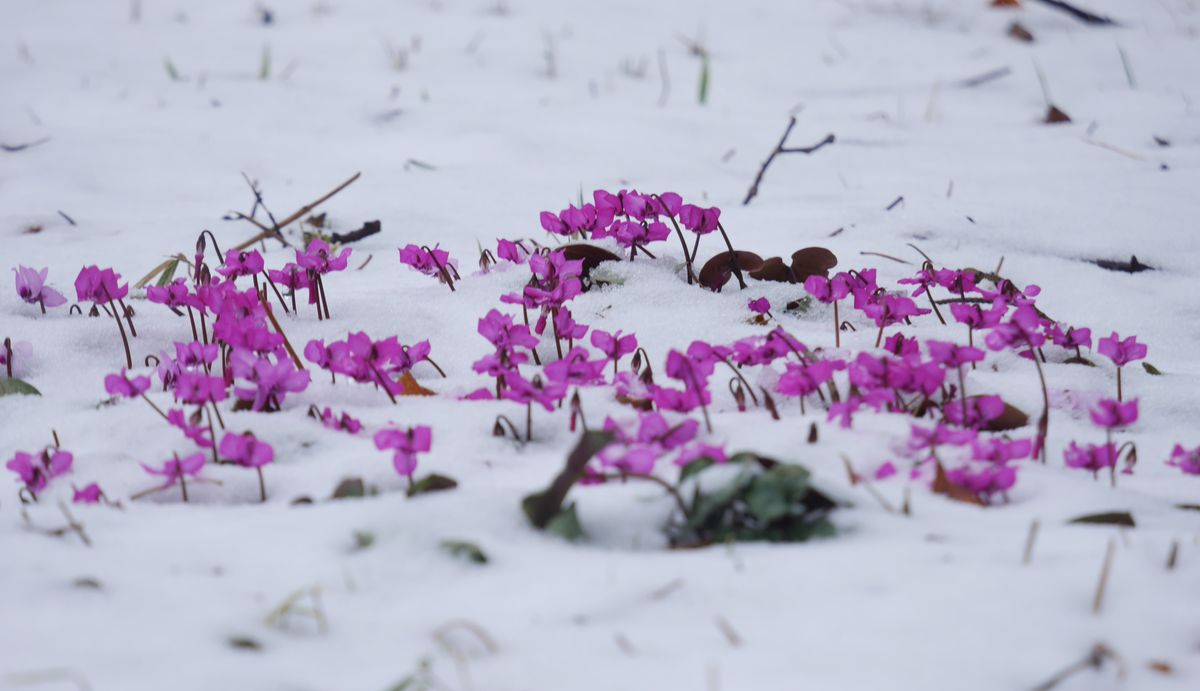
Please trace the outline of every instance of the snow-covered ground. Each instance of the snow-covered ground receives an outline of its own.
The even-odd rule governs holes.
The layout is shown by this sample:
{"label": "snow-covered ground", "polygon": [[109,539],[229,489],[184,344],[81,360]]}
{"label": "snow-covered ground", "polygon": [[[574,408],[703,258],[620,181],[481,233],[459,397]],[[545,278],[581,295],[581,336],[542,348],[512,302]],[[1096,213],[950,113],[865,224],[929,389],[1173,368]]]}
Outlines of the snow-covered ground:
{"label": "snow-covered ground", "polygon": [[[16,372],[44,395],[0,397],[0,459],[46,446],[54,429],[76,462],[33,506],[21,507],[8,470],[0,503],[0,688],[388,690],[428,661],[441,688],[492,690],[1032,689],[1104,642],[1121,660],[1068,678],[1058,689],[1193,689],[1200,685],[1200,513],[1175,507],[1200,501],[1200,480],[1164,463],[1173,444],[1200,445],[1200,365],[1194,357],[1200,322],[1200,2],[1079,0],[1122,26],[1090,26],[1030,0],[1023,10],[993,10],[986,0],[594,1],[329,0],[269,3],[270,25],[254,1],[142,0],[136,22],[129,2],[8,1],[0,5],[0,144],[45,143],[0,155],[0,267],[49,267],[50,283],[67,294],[82,265],[111,266],[132,282],[208,228],[225,248],[250,237],[254,227],[221,216],[252,206],[245,172],[278,218],[360,171],[363,177],[322,206],[337,231],[379,218],[384,231],[355,245],[350,270],[327,277],[331,322],[292,314],[281,324],[294,344],[356,332],[429,342],[448,379],[419,364],[414,374],[439,396],[390,402],[381,391],[319,376],[276,415],[228,411],[225,424],[272,442],[278,457],[265,471],[270,501],[261,506],[254,472],[222,466],[204,470],[224,485],[195,485],[185,506],[173,491],[130,501],[154,481],[139,467],[187,451],[181,436],[136,399],[105,406],[104,376],[124,364],[112,321],[39,310],[0,290],[0,336],[31,344]],[[456,400],[491,381],[470,368],[491,346],[476,334],[476,320],[528,279],[524,266],[464,278],[455,292],[397,262],[398,246],[441,243],[467,273],[497,237],[544,237],[537,219],[599,189],[672,190],[701,205],[718,205],[735,244],[767,256],[823,244],[840,257],[839,269],[877,266],[887,288],[919,267],[913,243],[944,267],[1002,268],[1016,283],[1041,285],[1040,308],[1097,336],[1138,334],[1163,377],[1127,367],[1125,391],[1141,400],[1141,420],[1121,438],[1137,441],[1139,465],[1114,488],[1062,463],[1068,441],[1100,441],[1082,402],[1112,394],[1113,368],[1046,364],[1052,402],[1048,465],[1024,461],[1009,503],[982,509],[931,494],[927,480],[886,479],[873,486],[895,506],[910,487],[912,516],[890,513],[846,476],[843,454],[864,472],[896,457],[910,420],[863,414],[849,431],[789,405],[778,423],[760,409],[741,413],[718,384],[710,440],[809,466],[821,488],[850,505],[834,513],[837,537],[794,545],[750,543],[668,551],[659,530],[673,503],[650,485],[575,488],[587,540],[574,544],[531,529],[518,504],[553,478],[574,441],[565,412],[534,411],[534,442],[523,447],[490,435],[495,415],[524,416],[516,402]],[[768,296],[782,325],[811,346],[829,346],[830,313],[782,314],[802,288],[773,282],[716,294],[685,285],[675,240],[611,271],[622,281],[574,300],[575,318],[595,328],[635,332],[659,369],[668,349],[767,333],[748,321],[747,299]],[[387,456],[362,437],[327,430],[304,414],[310,403],[348,410],[373,430],[387,423],[432,425],[435,440],[420,469],[457,478],[457,490],[408,498]],[[1004,354],[970,375],[971,391],[995,393],[1036,416],[1042,401],[1032,363]],[[137,299],[135,362],[190,337],[185,319]],[[124,507],[72,506],[92,543],[40,533],[65,522],[55,500],[94,480]],[[793,147],[837,136],[816,154],[779,156],[748,207],[741,198],[793,113]],[[268,623],[268,615],[291,595],[316,588],[326,622]],[[584,393],[589,420],[632,415],[600,387]],[[325,501],[346,476],[360,476],[382,491],[362,500]],[[1138,527],[1067,525],[1075,515],[1131,510]],[[875,328],[848,308],[844,347],[870,349]],[[485,566],[452,557],[438,543],[449,538],[477,543],[491,559]],[[923,318],[905,333],[963,341],[963,329]],[[1136,256],[1155,272],[1109,272],[1087,261]],[[697,103],[702,63],[685,42],[698,40],[711,54],[706,104]],[[1101,613],[1091,607],[1108,544],[1116,545]],[[1039,69],[1052,99],[1074,122],[1047,126]],[[1041,525],[1031,564],[1021,558],[1034,519]],[[268,266],[292,260],[291,251],[268,242]],[[1005,34],[1015,20],[1036,37],[1027,44]],[[962,82],[1004,67],[1008,74],[972,87]]]}

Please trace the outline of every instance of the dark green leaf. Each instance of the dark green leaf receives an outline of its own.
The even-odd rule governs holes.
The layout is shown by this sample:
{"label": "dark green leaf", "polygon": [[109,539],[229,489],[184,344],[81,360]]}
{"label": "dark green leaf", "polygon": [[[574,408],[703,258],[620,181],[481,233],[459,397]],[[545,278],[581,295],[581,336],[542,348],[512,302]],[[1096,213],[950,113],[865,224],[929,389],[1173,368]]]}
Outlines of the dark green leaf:
{"label": "dark green leaf", "polygon": [[355,477],[343,479],[336,487],[331,498],[335,499],[356,498],[362,497],[366,494],[364,481],[360,478]]}
{"label": "dark green leaf", "polygon": [[465,558],[477,564],[484,564],[488,563],[489,559],[479,546],[472,542],[457,540],[445,540],[440,543],[440,547],[451,555],[458,557]]}
{"label": "dark green leaf", "polygon": [[1157,368],[1148,362],[1146,361],[1142,361],[1142,367],[1149,375],[1160,376],[1164,374]]}
{"label": "dark green leaf", "polygon": [[157,287],[162,287],[168,285],[173,279],[179,264],[179,259],[173,259],[168,262],[165,267],[156,283]]}
{"label": "dark green leaf", "polygon": [[575,504],[573,503],[549,520],[545,527],[545,531],[559,536],[569,541],[575,541],[583,537],[584,533],[576,512]]}
{"label": "dark green leaf", "polygon": [[683,467],[680,474],[679,484],[680,484],[697,475],[704,470],[715,465],[715,461],[707,456],[696,460]]}
{"label": "dark green leaf", "polygon": [[437,474],[431,474],[413,483],[407,492],[409,497],[425,493],[449,490],[458,487],[457,481],[449,477]]}
{"label": "dark green leaf", "polygon": [[1134,519],[1130,512],[1105,512],[1103,513],[1089,514],[1071,519],[1068,523],[1075,524],[1093,524],[1116,525],[1130,527],[1136,527]]}
{"label": "dark green leaf", "polygon": [[228,639],[228,643],[232,648],[240,650],[259,651],[262,649],[263,645],[253,638],[241,636],[233,636]]}
{"label": "dark green leaf", "polygon": [[0,378],[0,397],[10,395],[35,395],[40,396],[41,392],[31,385],[20,379],[4,377],[6,378]]}
{"label": "dark green leaf", "polygon": [[375,541],[375,534],[369,531],[354,531],[353,535],[355,543],[355,550],[364,550],[372,546]]}

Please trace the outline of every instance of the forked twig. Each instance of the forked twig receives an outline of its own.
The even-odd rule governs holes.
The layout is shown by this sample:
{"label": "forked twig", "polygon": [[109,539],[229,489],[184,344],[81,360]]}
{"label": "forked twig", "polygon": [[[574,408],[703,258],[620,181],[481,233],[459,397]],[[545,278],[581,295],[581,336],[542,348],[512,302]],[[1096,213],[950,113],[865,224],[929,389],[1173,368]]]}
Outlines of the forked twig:
{"label": "forked twig", "polygon": [[747,206],[753,198],[757,196],[761,182],[768,167],[779,154],[786,153],[794,153],[811,154],[826,146],[834,143],[836,139],[833,133],[828,134],[823,140],[809,147],[785,147],[786,141],[796,123],[796,116],[791,116],[788,124],[782,136],[774,149],[763,163],[756,176],[742,204]]}

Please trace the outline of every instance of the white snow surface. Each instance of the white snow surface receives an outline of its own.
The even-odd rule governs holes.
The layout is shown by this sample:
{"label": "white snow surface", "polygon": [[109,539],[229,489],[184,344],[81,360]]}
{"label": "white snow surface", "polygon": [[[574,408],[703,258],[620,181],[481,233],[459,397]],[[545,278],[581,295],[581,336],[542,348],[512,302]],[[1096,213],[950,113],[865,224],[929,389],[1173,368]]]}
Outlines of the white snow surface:
{"label": "white snow surface", "polygon": [[[44,395],[0,397],[0,458],[46,445],[55,429],[76,463],[34,506],[20,506],[8,470],[0,503],[0,688],[358,690],[389,690],[427,658],[442,688],[492,690],[1032,689],[1103,641],[1123,662],[1071,676],[1059,690],[1200,688],[1200,513],[1174,507],[1200,500],[1200,481],[1163,464],[1172,444],[1200,445],[1197,280],[1200,269],[1200,2],[1079,0],[1123,24],[1097,28],[1028,0],[1023,10],[991,10],[986,0],[596,1],[329,0],[269,3],[274,22],[263,26],[253,1],[144,0],[135,22],[128,2],[8,1],[0,5],[0,143],[49,142],[0,156],[0,267],[49,266],[51,284],[67,293],[82,265],[112,266],[132,282],[209,227],[225,248],[252,235],[252,226],[220,218],[252,201],[241,172],[258,181],[273,213],[284,216],[360,170],[363,177],[321,208],[343,232],[379,218],[384,232],[354,245],[350,270],[327,278],[331,322],[305,311],[282,322],[293,344],[354,331],[430,342],[447,379],[421,364],[416,377],[441,395],[390,402],[380,391],[318,376],[278,414],[225,413],[227,424],[274,443],[278,460],[265,469],[270,502],[259,505],[253,472],[212,466],[185,506],[172,491],[130,502],[153,481],[139,468],[190,448],[138,400],[104,406],[103,376],[123,364],[112,323],[22,304],[7,279],[0,297],[0,334],[32,346],[18,372]],[[740,414],[716,377],[712,441],[807,465],[821,488],[849,504],[834,515],[838,537],[799,544],[740,544],[673,552],[659,532],[673,504],[651,485],[573,489],[589,539],[576,545],[530,528],[518,502],[553,478],[574,441],[564,412],[534,412],[535,442],[523,447],[490,434],[495,415],[523,416],[517,403],[455,400],[489,381],[469,369],[491,346],[475,333],[476,320],[528,277],[524,267],[464,278],[456,292],[397,263],[398,246],[439,243],[472,271],[479,244],[494,247],[495,237],[544,237],[536,217],[598,189],[630,186],[719,206],[735,244],[767,256],[823,244],[847,267],[875,266],[889,288],[920,264],[912,242],[942,265],[993,268],[1044,289],[1038,306],[1068,323],[1139,336],[1163,377],[1128,368],[1125,391],[1141,400],[1136,471],[1114,489],[1062,464],[1061,449],[1072,440],[1100,442],[1084,410],[1060,402],[1051,412],[1049,465],[1024,462],[1010,502],[982,509],[932,495],[927,482],[892,478],[876,485],[893,505],[911,488],[912,516],[890,513],[846,477],[842,454],[865,472],[892,458],[908,427],[904,417],[861,414],[850,431],[788,405],[779,423],[759,409]],[[747,299],[768,296],[782,325],[812,346],[830,346],[828,311],[793,317],[777,309],[801,288],[772,283],[714,294],[684,284],[675,239],[616,269],[624,284],[586,293],[572,304],[577,319],[596,328],[635,332],[660,369],[667,351],[699,338],[720,343],[767,330],[748,322]],[[459,479],[459,489],[413,498],[370,439],[328,430],[303,414],[310,403],[348,410],[374,430],[387,423],[432,425],[435,445],[419,468]],[[968,381],[1036,415],[1041,399],[1031,362],[996,355]],[[189,337],[185,319],[138,299],[135,361]],[[1112,395],[1113,367],[1047,365],[1055,400]],[[124,507],[72,506],[94,544],[38,532],[64,523],[55,501],[93,480]],[[814,154],[778,157],[749,207],[741,198],[793,112],[795,147],[836,133],[837,143]],[[291,593],[319,587],[326,632],[301,619],[284,631],[265,619]],[[603,388],[584,392],[589,421],[632,415]],[[1132,510],[1137,528],[1068,525],[1070,517],[1106,510]],[[359,475],[382,491],[363,500],[325,501],[337,481]],[[699,38],[712,54],[708,102],[697,103],[700,63],[678,37]],[[1132,275],[1103,270],[1084,260],[1134,255],[1159,270]],[[438,548],[445,538],[475,541],[492,560],[476,566]],[[1072,123],[1046,126],[1037,68]],[[906,333],[963,341],[962,329],[925,317]],[[1117,545],[1101,614],[1091,606],[1108,543]],[[843,334],[847,350],[871,348],[874,328],[846,310],[860,330]],[[956,83],[1005,66],[1011,74],[968,89]],[[1031,564],[1021,559],[1032,520],[1042,524]],[[1015,20],[1037,37],[1030,45],[1004,35]],[[454,622],[471,622],[496,644],[492,651]],[[290,251],[268,242],[270,267],[291,259]],[[356,551],[354,532],[373,533],[374,544]],[[236,637],[257,640],[261,650],[234,649]],[[264,49],[271,56],[268,79],[258,79]],[[1178,543],[1178,566],[1165,568],[1170,545]],[[719,249],[711,236],[700,246],[703,259]],[[670,78],[664,103],[658,55]]]}

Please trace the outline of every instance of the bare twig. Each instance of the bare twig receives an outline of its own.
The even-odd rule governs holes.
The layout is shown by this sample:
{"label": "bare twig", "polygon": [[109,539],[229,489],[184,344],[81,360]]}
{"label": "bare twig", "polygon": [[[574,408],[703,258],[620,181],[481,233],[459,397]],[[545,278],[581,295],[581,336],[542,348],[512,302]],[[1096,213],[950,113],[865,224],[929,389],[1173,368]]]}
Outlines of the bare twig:
{"label": "bare twig", "polygon": [[1102,609],[1108,581],[1116,546],[1114,541],[1110,540],[1107,549],[1100,576],[1093,601],[1093,614],[1099,614]]}
{"label": "bare twig", "polygon": [[50,137],[44,137],[44,138],[30,142],[23,143],[21,144],[11,145],[0,143],[0,150],[10,153],[14,153],[40,145],[50,141]]}
{"label": "bare twig", "polygon": [[796,123],[796,116],[791,116],[788,124],[781,138],[766,160],[764,161],[742,204],[747,206],[753,198],[757,196],[761,182],[768,167],[780,153],[794,153],[811,154],[827,145],[832,144],[836,141],[835,135],[831,133],[818,143],[808,147],[785,147],[786,141]]}
{"label": "bare twig", "polygon": [[1034,549],[1040,526],[1040,522],[1036,519],[1031,523],[1025,546],[1022,563],[1026,565],[1030,564],[1032,560]]}
{"label": "bare twig", "polygon": [[1043,4],[1062,11],[1087,24],[1096,25],[1108,25],[1115,26],[1119,24],[1116,21],[1106,16],[1099,15],[1070,4],[1062,0],[1037,0]]}

